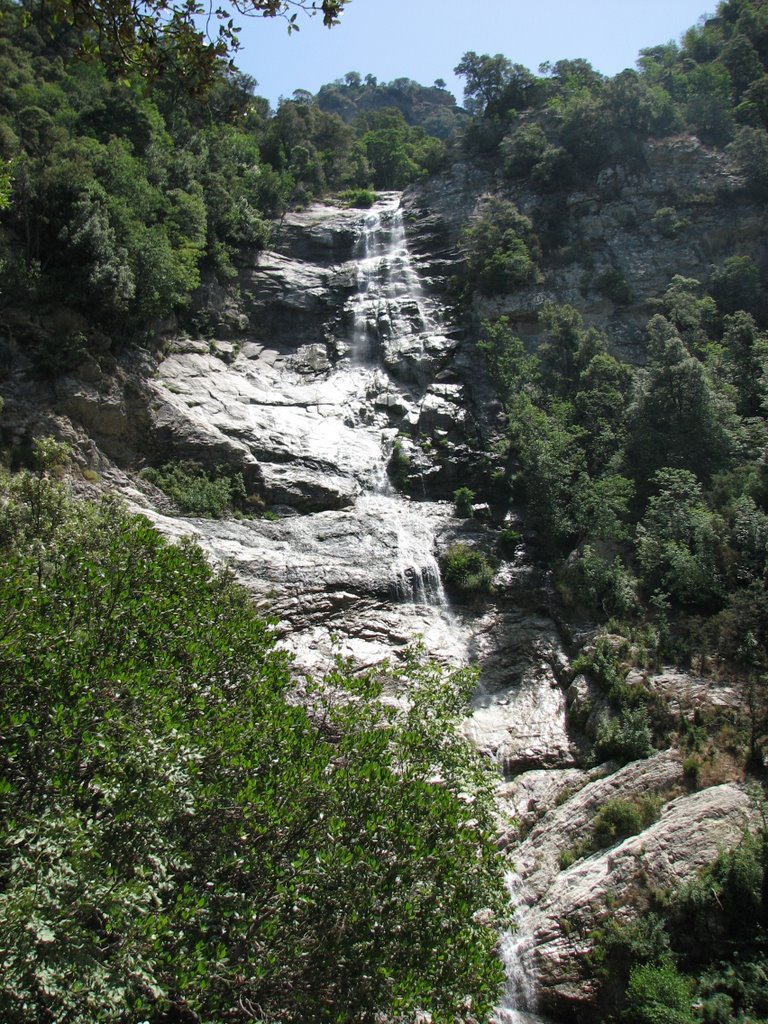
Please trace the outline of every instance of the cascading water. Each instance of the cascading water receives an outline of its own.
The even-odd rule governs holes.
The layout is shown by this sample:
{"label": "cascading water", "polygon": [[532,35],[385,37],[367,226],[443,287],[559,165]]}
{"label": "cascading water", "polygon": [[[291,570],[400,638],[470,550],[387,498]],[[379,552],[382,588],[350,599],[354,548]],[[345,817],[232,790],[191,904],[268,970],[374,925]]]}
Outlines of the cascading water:
{"label": "cascading water", "polygon": [[355,366],[372,366],[380,362],[381,344],[391,338],[420,338],[435,330],[435,324],[427,309],[420,281],[409,255],[402,212],[399,207],[399,193],[385,193],[374,208],[365,218],[356,251],[357,291],[347,305],[352,319],[351,360]]}
{"label": "cascading water", "polygon": [[524,882],[517,873],[512,872],[507,875],[506,883],[513,908],[513,929],[504,935],[501,945],[501,955],[505,967],[506,983],[503,1001],[495,1014],[496,1024],[539,1024],[543,1019],[536,1014],[537,998],[537,989],[531,966],[531,955],[533,944],[533,936],[530,929],[530,912],[527,902]]}
{"label": "cascading water", "polygon": [[[347,305],[353,322],[350,358],[353,366],[377,371],[380,366],[382,342],[388,338],[421,335],[427,328],[429,321],[425,311],[420,281],[409,256],[398,194],[385,194],[364,220],[356,254],[357,270],[357,289]],[[375,509],[394,530],[397,540],[395,597],[401,602],[447,608],[447,601],[437,561],[433,554],[434,534],[427,519],[416,506],[396,494],[387,476],[384,453],[380,462],[372,467],[366,483],[368,492],[359,499],[358,504]]]}

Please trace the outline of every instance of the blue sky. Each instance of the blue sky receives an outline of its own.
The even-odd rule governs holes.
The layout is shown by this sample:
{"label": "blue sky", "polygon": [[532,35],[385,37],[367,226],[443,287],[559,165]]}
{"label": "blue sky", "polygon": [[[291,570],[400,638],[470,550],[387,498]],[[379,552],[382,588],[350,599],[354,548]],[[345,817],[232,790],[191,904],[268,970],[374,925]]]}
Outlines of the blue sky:
{"label": "blue sky", "polygon": [[351,0],[340,26],[326,30],[319,19],[302,18],[300,32],[289,36],[281,19],[243,19],[242,48],[236,59],[237,66],[259,80],[258,92],[275,104],[281,95],[289,99],[294,89],[316,89],[352,70],[374,75],[382,82],[405,76],[427,85],[442,77],[460,101],[463,87],[451,72],[465,51],[501,54],[536,71],[542,61],[583,57],[608,75],[634,65],[639,49],[678,38],[704,14],[716,8],[716,0],[486,0]]}

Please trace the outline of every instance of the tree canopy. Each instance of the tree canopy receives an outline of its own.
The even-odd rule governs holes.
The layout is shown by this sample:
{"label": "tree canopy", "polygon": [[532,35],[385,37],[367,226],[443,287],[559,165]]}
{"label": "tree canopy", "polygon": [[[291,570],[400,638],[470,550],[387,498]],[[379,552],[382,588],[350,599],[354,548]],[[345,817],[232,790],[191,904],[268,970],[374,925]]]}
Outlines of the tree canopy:
{"label": "tree canopy", "polygon": [[415,654],[402,668],[356,675],[341,661],[323,680],[298,680],[244,591],[210,567],[195,544],[167,544],[145,519],[128,515],[115,501],[73,504],[49,473],[64,447],[46,439],[36,445],[39,470],[0,481],[0,592],[5,618],[0,640],[0,1017],[9,1024],[65,1019],[71,1024],[216,1021],[402,1022],[421,1012],[442,1023],[482,1019],[496,998],[502,968],[493,951],[504,910],[503,864],[493,841],[492,774],[455,728],[475,678],[462,670],[448,675]]}
{"label": "tree canopy", "polygon": [[170,70],[182,75],[199,90],[210,83],[215,68],[224,59],[230,58],[239,48],[237,18],[245,16],[282,17],[286,19],[289,32],[300,30],[299,13],[320,14],[327,28],[336,25],[349,0],[237,0],[215,4],[210,0],[200,3],[195,0],[51,0],[45,6],[45,17],[71,27],[79,36],[83,54],[98,54],[103,61],[125,73],[135,69],[147,77],[154,78]]}

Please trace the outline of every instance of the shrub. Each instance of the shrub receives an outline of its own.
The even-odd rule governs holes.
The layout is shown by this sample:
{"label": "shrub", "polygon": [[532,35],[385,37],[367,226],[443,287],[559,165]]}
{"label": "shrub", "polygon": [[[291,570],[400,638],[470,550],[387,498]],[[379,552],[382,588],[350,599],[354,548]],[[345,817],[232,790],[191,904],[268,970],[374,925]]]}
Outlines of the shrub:
{"label": "shrub", "polygon": [[617,305],[626,305],[632,300],[631,290],[624,274],[616,268],[612,268],[595,278],[595,288]]}
{"label": "shrub", "polygon": [[682,766],[684,776],[686,780],[692,787],[697,788],[700,780],[701,764],[698,758],[694,757],[688,757],[683,761]]}
{"label": "shrub", "polygon": [[505,527],[499,532],[497,541],[499,551],[504,558],[513,558],[516,552],[518,545],[521,543],[522,537],[519,531],[511,527]]}
{"label": "shrub", "polygon": [[356,208],[367,209],[372,207],[376,201],[376,194],[372,189],[362,188],[350,188],[341,193],[340,198],[347,206]]}
{"label": "shrub", "polygon": [[648,714],[644,707],[625,708],[617,719],[606,715],[601,718],[596,731],[595,746],[595,755],[598,760],[615,759],[623,763],[649,757],[654,751]]}
{"label": "shrub", "polygon": [[491,592],[494,573],[494,568],[483,553],[463,543],[455,543],[441,557],[441,565],[445,582],[450,588],[462,595],[487,594]]}
{"label": "shrub", "polygon": [[[636,609],[638,602],[637,583],[631,571],[623,563],[617,554],[611,563],[605,558],[591,545],[585,544],[580,552],[576,561],[566,567],[565,581],[573,587],[573,598],[576,603],[583,603],[606,614],[626,615]],[[623,685],[622,680],[615,680],[619,686]]]}
{"label": "shrub", "polygon": [[688,1024],[694,1020],[691,1005],[691,992],[688,980],[679,973],[670,960],[659,964],[646,964],[635,967],[631,972],[626,995],[627,1007],[622,1018],[628,1024]]}
{"label": "shrub", "polygon": [[653,226],[663,237],[672,238],[685,229],[688,225],[688,221],[684,218],[680,218],[676,210],[671,207],[664,207],[657,210],[652,219]]}
{"label": "shrub", "polygon": [[242,473],[228,473],[224,468],[210,474],[201,464],[191,461],[175,463],[169,463],[159,468],[147,468],[142,471],[142,476],[159,488],[177,505],[183,514],[208,518],[220,518],[229,510],[241,506],[246,494]]}
{"label": "shrub", "polygon": [[628,643],[622,639],[618,644],[616,639],[604,633],[598,633],[592,646],[581,652],[573,661],[573,668],[576,673],[585,673],[591,677],[611,700],[620,700],[624,693],[627,670],[623,662],[628,650]]}
{"label": "shrub", "polygon": [[0,1015],[3,1020],[90,1022],[189,1019],[247,1024],[255,1014],[267,1021],[411,1020],[420,1011],[439,1020],[465,1019],[467,1000],[483,1020],[496,1000],[502,971],[493,951],[498,935],[477,918],[504,912],[502,865],[494,848],[493,783],[477,755],[459,737],[457,726],[474,683],[468,672],[447,676],[415,656],[386,683],[409,697],[395,705],[382,699],[384,682],[371,673],[358,677],[342,662],[299,703],[288,657],[276,647],[272,628],[258,618],[245,592],[212,568],[194,544],[169,545],[142,517],[129,516],[113,501],[73,505],[58,484],[25,472],[0,491],[0,602],[9,611],[2,643],[0,810],[4,825],[0,843]]}
{"label": "shrub", "polygon": [[573,849],[569,848],[565,848],[560,850],[558,857],[558,862],[560,870],[565,870],[571,866],[576,860],[576,855]]}
{"label": "shrub", "polygon": [[396,486],[403,490],[406,489],[409,481],[409,476],[412,466],[412,461],[408,453],[404,450],[403,443],[401,438],[397,438],[394,443],[388,466],[388,472],[390,477],[394,482]]}
{"label": "shrub", "polygon": [[492,197],[485,202],[477,219],[463,231],[461,240],[467,259],[467,275],[470,288],[477,289],[489,296],[509,291],[535,280],[538,275],[538,264],[541,254],[540,244],[529,219],[520,213],[515,205],[498,197]]}
{"label": "shrub", "polygon": [[475,492],[471,489],[467,487],[461,487],[454,491],[453,496],[454,504],[456,515],[462,518],[471,518],[473,515],[473,503],[475,499]]}
{"label": "shrub", "polygon": [[635,803],[621,798],[616,798],[608,801],[598,810],[593,823],[593,833],[595,841],[598,847],[604,847],[609,846],[622,839],[641,831],[642,823],[639,809]]}

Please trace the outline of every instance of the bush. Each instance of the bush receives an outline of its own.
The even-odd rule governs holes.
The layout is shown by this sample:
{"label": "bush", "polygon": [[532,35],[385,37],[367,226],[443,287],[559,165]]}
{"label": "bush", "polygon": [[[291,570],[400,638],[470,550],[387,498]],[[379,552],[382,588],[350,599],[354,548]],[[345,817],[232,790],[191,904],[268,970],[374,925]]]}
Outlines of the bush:
{"label": "bush", "polygon": [[461,487],[454,491],[453,495],[454,505],[456,515],[462,518],[472,518],[473,514],[473,503],[475,499],[475,492],[471,489],[467,487]]}
{"label": "bush", "polygon": [[398,488],[405,491],[409,482],[409,476],[412,466],[412,460],[408,453],[404,450],[403,443],[401,438],[397,438],[394,443],[388,466],[388,472],[390,477]]}
{"label": "bush", "polygon": [[657,965],[647,964],[632,969],[626,994],[627,1006],[622,1018],[627,1024],[691,1024],[694,1019],[691,1007],[691,990],[688,980],[680,974],[671,962],[667,961]]}
{"label": "bush", "polygon": [[684,776],[688,784],[695,788],[699,785],[701,769],[701,763],[697,757],[688,757],[683,761],[682,766]]}
{"label": "bush", "polygon": [[498,197],[492,197],[485,202],[477,219],[463,231],[461,240],[467,259],[467,276],[470,289],[478,289],[485,295],[489,296],[506,292],[534,281],[539,274],[538,265],[541,255],[540,244],[529,219],[520,213],[515,205]]}
{"label": "bush", "polygon": [[497,542],[499,551],[504,558],[513,558],[522,540],[522,536],[519,531],[511,527],[505,527],[499,532]]}
{"label": "bush", "polygon": [[617,269],[611,268],[600,275],[595,281],[595,287],[598,291],[617,305],[625,305],[631,302],[632,296],[629,285],[623,273]]}
{"label": "bush", "polygon": [[242,473],[228,473],[224,468],[210,474],[201,464],[191,461],[166,464],[158,469],[148,468],[142,471],[142,476],[159,488],[175,503],[183,514],[208,518],[220,518],[228,511],[241,506],[246,496]]}
{"label": "bush", "polygon": [[367,209],[372,207],[376,201],[376,194],[372,189],[364,188],[350,188],[340,194],[340,198],[347,206],[356,208]]}
{"label": "bush", "polygon": [[644,707],[625,708],[618,718],[611,718],[606,715],[601,718],[597,728],[595,742],[595,756],[598,760],[615,759],[623,763],[649,757],[654,751],[647,711]]}
{"label": "bush", "polygon": [[639,808],[634,802],[620,798],[608,800],[598,811],[593,822],[593,833],[596,845],[601,848],[609,846],[624,838],[638,833],[642,828],[642,821]]}
{"label": "bush", "polygon": [[494,568],[484,554],[463,543],[455,543],[440,558],[445,584],[460,595],[487,594],[492,591]]}
{"label": "bush", "polygon": [[596,637],[593,644],[581,652],[573,661],[573,668],[576,673],[585,673],[593,679],[610,700],[618,702],[624,697],[627,669],[623,661],[628,652],[628,644],[623,638],[619,641],[601,631]]}
{"label": "bush", "polygon": [[60,484],[25,472],[0,492],[0,601],[8,613],[2,648],[0,810],[4,825],[0,846],[0,1017],[6,1021],[127,1022],[187,1019],[244,1023],[254,1018],[305,1022],[412,1019],[419,1010],[439,1020],[462,1020],[491,1013],[503,971],[494,955],[495,930],[478,924],[478,912],[504,912],[502,865],[494,847],[493,779],[456,730],[474,681],[466,672],[447,676],[415,655],[386,683],[409,698],[395,704],[382,700],[384,681],[371,673],[358,677],[342,662],[298,702],[288,656],[276,648],[272,628],[257,617],[245,592],[212,568],[194,544],[169,545],[143,518],[129,516],[113,500],[94,505],[68,503]]}
{"label": "bush", "polygon": [[652,219],[653,226],[663,237],[672,238],[676,236],[688,226],[688,222],[685,218],[680,218],[676,210],[671,207],[664,207],[657,210]]}

